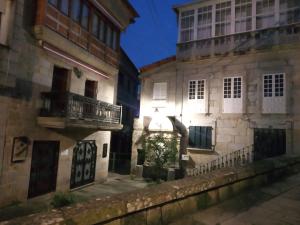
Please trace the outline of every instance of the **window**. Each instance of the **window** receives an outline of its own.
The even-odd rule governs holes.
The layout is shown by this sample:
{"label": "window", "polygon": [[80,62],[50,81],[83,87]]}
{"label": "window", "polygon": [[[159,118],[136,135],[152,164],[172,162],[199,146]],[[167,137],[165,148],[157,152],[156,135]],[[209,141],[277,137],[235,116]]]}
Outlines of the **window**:
{"label": "window", "polygon": [[154,83],[153,92],[153,100],[166,100],[167,98],[167,83],[165,82],[161,82],[163,83]]}
{"label": "window", "polygon": [[236,0],[235,3],[235,32],[243,32],[248,31],[252,29],[252,0],[243,0],[245,1],[240,0]]}
{"label": "window", "polygon": [[271,74],[267,75],[264,75],[264,97],[268,98],[269,97],[283,97],[284,95],[284,74]]}
{"label": "window", "polygon": [[80,0],[73,0],[72,3],[71,14],[71,18],[77,22],[79,22],[80,18]]}
{"label": "window", "polygon": [[224,81],[224,98],[241,98],[242,82],[242,78],[240,77],[235,77],[231,78],[225,78]]}
{"label": "window", "polygon": [[228,2],[224,2],[222,3],[216,4],[216,17],[215,32],[215,36],[219,36],[226,35],[231,33],[231,3],[229,0]]}
{"label": "window", "polygon": [[88,29],[89,17],[89,8],[87,4],[82,4],[81,11],[81,24],[84,28]]}
{"label": "window", "polygon": [[242,113],[243,106],[242,103],[242,77],[226,77],[228,78],[224,78],[223,99],[223,112],[226,113]]}
{"label": "window", "polygon": [[194,10],[189,10],[181,13],[181,23],[180,38],[181,42],[184,42],[191,41],[195,38],[193,38],[194,34]]}
{"label": "window", "polygon": [[92,19],[92,33],[98,40],[100,37],[100,19],[98,15],[94,13]]}
{"label": "window", "polygon": [[280,0],[280,25],[292,24],[295,23],[300,22],[300,7],[299,0]]}
{"label": "window", "polygon": [[66,15],[68,15],[69,7],[69,0],[48,0],[49,3],[58,9],[63,13]]}
{"label": "window", "polygon": [[189,147],[203,149],[211,149],[212,147],[212,127],[198,126],[190,126],[189,129]]}
{"label": "window", "polygon": [[204,99],[205,82],[205,80],[193,80],[189,81],[189,92],[188,94],[189,100]]}
{"label": "window", "polygon": [[212,35],[212,6],[207,6],[198,9],[198,21],[197,34],[197,38],[200,39],[210,38]]}
{"label": "window", "polygon": [[258,0],[256,3],[257,16],[256,19],[256,28],[258,29],[262,29],[274,26],[275,24],[275,0]]}
{"label": "window", "polygon": [[263,100],[262,109],[263,113],[284,113],[286,112],[285,91],[285,74],[281,73],[276,73],[278,74],[267,74],[263,75]]}

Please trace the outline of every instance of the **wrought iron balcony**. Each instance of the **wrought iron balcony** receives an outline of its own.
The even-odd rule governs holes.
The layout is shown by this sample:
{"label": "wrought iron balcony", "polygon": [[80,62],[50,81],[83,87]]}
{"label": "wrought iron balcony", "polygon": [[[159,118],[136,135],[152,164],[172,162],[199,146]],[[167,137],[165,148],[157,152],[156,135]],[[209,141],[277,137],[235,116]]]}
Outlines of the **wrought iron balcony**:
{"label": "wrought iron balcony", "polygon": [[104,102],[91,98],[68,92],[48,92],[46,93],[42,93],[42,102],[43,102],[38,121],[40,125],[51,128],[60,128],[73,127],[88,128],[102,130],[117,130],[122,129],[121,119],[122,115],[122,107]]}
{"label": "wrought iron balcony", "polygon": [[258,50],[269,49],[277,45],[293,44],[296,43],[300,44],[300,23],[296,24],[260,30],[247,32],[212,38],[192,41],[187,43],[179,43],[177,46],[177,58],[184,61],[193,59],[206,58],[215,55],[225,55],[230,53],[237,54],[242,54],[248,51],[253,50]]}

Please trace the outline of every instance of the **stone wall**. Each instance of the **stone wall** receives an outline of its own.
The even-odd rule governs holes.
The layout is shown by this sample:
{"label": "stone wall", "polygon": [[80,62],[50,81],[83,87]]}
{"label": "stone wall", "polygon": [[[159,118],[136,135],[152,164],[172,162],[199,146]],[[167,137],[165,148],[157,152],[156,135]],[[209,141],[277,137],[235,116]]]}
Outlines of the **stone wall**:
{"label": "stone wall", "polygon": [[[206,59],[196,60],[171,62],[145,72],[142,75],[142,86],[140,123],[152,116],[156,108],[152,100],[153,86],[154,82],[167,82],[167,100],[165,105],[159,108],[159,112],[167,116],[174,116],[178,121],[182,121],[183,125],[188,129],[189,126],[209,126],[213,127],[212,142],[215,151],[206,151],[199,149],[188,149],[188,153],[195,163],[200,163],[224,153],[238,150],[251,145],[254,143],[254,128],[261,128],[286,129],[286,150],[288,154],[295,153],[300,154],[299,141],[299,118],[300,112],[297,100],[300,96],[298,88],[300,84],[299,63],[300,56],[299,51],[299,43],[287,46],[275,46],[272,48],[261,51],[251,52],[241,55],[237,55],[231,54],[224,56],[211,57]],[[286,112],[281,114],[276,113],[270,114],[263,113],[263,75],[272,73],[285,73],[286,83],[285,101],[286,107]],[[226,77],[234,77],[236,76],[242,77],[242,113],[223,113],[223,79]],[[206,83],[205,94],[205,113],[198,113],[195,109],[200,106],[188,100],[188,84],[189,80],[202,80],[203,78]]]}
{"label": "stone wall", "polygon": [[98,198],[85,203],[78,204],[74,206],[66,207],[51,212],[38,214],[3,222],[4,225],[23,224],[33,225],[38,224],[68,224],[87,225],[91,224],[138,225],[163,225],[182,217],[183,216],[208,207],[232,197],[249,188],[253,189],[272,182],[278,179],[300,171],[300,157],[279,157],[258,162],[254,164],[242,167],[216,171],[211,174],[169,182],[136,191],[120,194],[104,198]]}

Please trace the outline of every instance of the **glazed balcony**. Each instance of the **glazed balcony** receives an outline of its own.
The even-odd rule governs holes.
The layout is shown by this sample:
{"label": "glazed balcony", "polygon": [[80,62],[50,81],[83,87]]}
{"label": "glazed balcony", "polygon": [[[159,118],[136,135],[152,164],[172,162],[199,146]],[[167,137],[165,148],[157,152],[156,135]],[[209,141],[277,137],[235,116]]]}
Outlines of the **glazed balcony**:
{"label": "glazed balcony", "polygon": [[185,43],[179,43],[177,46],[177,58],[184,61],[194,59],[208,58],[208,57],[220,55],[235,54],[243,54],[250,51],[262,50],[266,49],[270,49],[274,46],[278,46],[282,45],[300,43],[300,23],[291,25],[287,26],[283,26],[276,28],[272,28],[256,31],[254,31],[230,35],[200,40],[193,41]]}
{"label": "glazed balcony", "polygon": [[122,118],[122,107],[83,96],[77,94],[66,92],[48,92],[46,93],[42,93],[42,107],[38,119],[38,124],[44,127],[51,128],[65,129],[70,127],[85,128],[99,130],[119,130],[123,128],[121,122]]}

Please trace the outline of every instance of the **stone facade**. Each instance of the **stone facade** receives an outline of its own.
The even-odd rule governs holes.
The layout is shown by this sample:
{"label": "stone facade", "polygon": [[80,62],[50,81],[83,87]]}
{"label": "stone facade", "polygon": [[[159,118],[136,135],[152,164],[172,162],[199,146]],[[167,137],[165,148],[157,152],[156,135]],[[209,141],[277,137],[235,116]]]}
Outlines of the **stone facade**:
{"label": "stone facade", "polygon": [[[299,33],[295,33],[295,39],[289,43],[279,43],[259,48],[254,45],[261,41],[248,40],[252,45],[245,51],[230,50],[232,46],[228,45],[224,54],[217,53],[216,44],[209,49],[210,55],[201,55],[205,49],[200,47],[195,47],[198,42],[180,43],[178,45],[176,58],[171,58],[154,63],[141,69],[141,108],[140,117],[136,124],[133,140],[136,144],[133,148],[132,168],[135,167],[139,137],[144,129],[148,129],[149,121],[157,110],[164,116],[174,118],[184,126],[187,132],[191,126],[212,127],[211,146],[208,150],[189,146],[182,151],[190,156],[190,166],[209,162],[219,156],[245,148],[252,147],[255,142],[255,129],[284,130],[285,136],[285,154],[300,154],[299,141],[299,118],[300,112],[298,104],[300,79],[299,68],[300,57],[299,50]],[[284,93],[280,103],[275,100],[265,103],[264,90],[264,75],[269,74],[279,74],[284,74]],[[224,97],[224,83],[226,78],[234,78],[239,77],[241,81],[241,94],[238,102],[232,97],[229,102]],[[190,81],[204,81],[203,96],[199,101],[190,99],[191,88]],[[154,100],[154,83],[167,83],[166,96],[165,100]],[[195,4],[201,6],[201,1],[176,7],[176,11],[182,11],[196,8]],[[199,88],[194,91],[194,96],[200,93]],[[204,5],[214,3],[214,1],[206,1]],[[228,37],[233,41],[234,36]],[[276,31],[273,35],[277,37]],[[214,43],[213,39],[209,40]]]}
{"label": "stone facade", "polygon": [[[14,12],[11,16],[13,22],[7,37],[9,41],[0,44],[0,164],[0,206],[15,201],[22,201],[28,198],[33,145],[37,141],[59,141],[59,152],[56,185],[56,191],[65,191],[70,189],[71,172],[74,147],[79,140],[95,140],[97,148],[95,176],[95,181],[99,182],[105,180],[108,174],[109,149],[111,130],[84,129],[80,127],[64,129],[51,129],[41,126],[37,121],[42,106],[41,93],[51,91],[54,66],[69,70],[68,91],[83,96],[85,95],[85,80],[97,81],[97,100],[113,104],[116,102],[116,89],[118,68],[94,56],[51,30],[48,30],[52,36],[46,36],[56,43],[56,47],[60,49],[60,44],[64,51],[75,57],[87,59],[85,63],[92,63],[96,69],[100,69],[108,77],[103,77],[84,66],[75,65],[72,61],[54,54],[41,48],[41,42],[33,32],[34,24],[36,14],[33,10],[36,3],[32,1],[17,0],[13,2],[9,0],[5,2],[12,2],[10,12]],[[13,163],[12,158],[14,137],[27,137],[29,141],[27,155],[24,161]],[[133,19],[136,15],[126,10],[122,10],[123,14]],[[103,145],[108,144],[108,154],[103,155]],[[80,69],[80,76],[75,72],[74,67]],[[120,3],[119,7],[129,8]],[[48,1],[36,1],[40,4]],[[128,26],[127,19],[123,25]]]}

